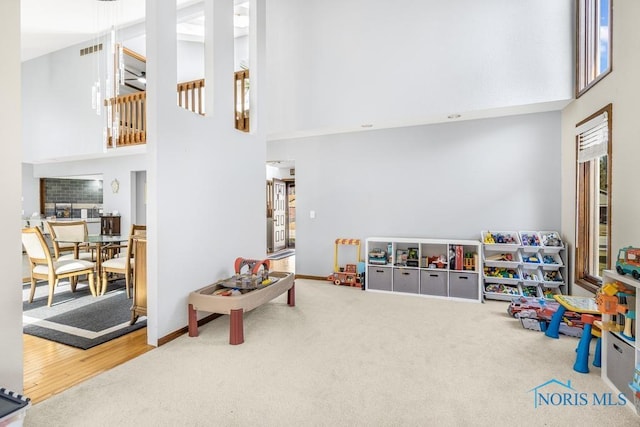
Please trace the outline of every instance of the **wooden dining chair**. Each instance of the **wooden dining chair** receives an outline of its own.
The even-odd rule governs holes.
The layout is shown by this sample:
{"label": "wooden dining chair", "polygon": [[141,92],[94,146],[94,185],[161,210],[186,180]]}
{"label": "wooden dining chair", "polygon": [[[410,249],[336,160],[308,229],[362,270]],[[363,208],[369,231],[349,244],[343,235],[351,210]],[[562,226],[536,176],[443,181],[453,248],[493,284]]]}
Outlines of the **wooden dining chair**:
{"label": "wooden dining chair", "polygon": [[68,240],[83,241],[88,235],[88,229],[86,221],[46,221],[47,226],[52,241],[54,252],[54,256],[56,260],[81,259],[91,261],[95,261],[95,247],[93,248],[88,244],[78,244],[63,242],[59,240]]}
{"label": "wooden dining chair", "polygon": [[101,279],[101,288],[100,295],[103,295],[106,291],[108,284],[108,274],[112,273],[124,275],[127,299],[131,297],[130,289],[132,288],[133,273],[135,266],[135,257],[133,241],[134,236],[141,235],[146,233],[146,225],[138,225],[132,224],[130,228],[128,243],[126,247],[125,256],[115,257],[102,262],[100,275]]}
{"label": "wooden dining chair", "polygon": [[87,275],[90,289],[93,296],[98,296],[94,284],[94,274],[95,264],[94,262],[78,259],[54,260],[48,245],[42,233],[38,227],[22,229],[22,242],[29,259],[30,266],[31,284],[29,303],[33,301],[37,280],[47,280],[49,285],[48,306],[52,305],[54,290],[61,279],[69,279],[72,292],[76,292],[76,283],[78,276]]}

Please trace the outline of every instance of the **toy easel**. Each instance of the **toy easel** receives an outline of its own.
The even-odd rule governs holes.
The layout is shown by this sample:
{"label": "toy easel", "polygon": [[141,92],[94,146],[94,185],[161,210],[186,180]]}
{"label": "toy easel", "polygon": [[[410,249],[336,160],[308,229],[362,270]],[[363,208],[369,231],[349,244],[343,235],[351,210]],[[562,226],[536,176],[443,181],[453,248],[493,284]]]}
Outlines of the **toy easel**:
{"label": "toy easel", "polygon": [[338,261],[338,249],[339,245],[357,245],[357,255],[356,264],[361,261],[361,244],[360,239],[349,239],[339,238],[335,240],[334,251],[334,272],[341,272]]}

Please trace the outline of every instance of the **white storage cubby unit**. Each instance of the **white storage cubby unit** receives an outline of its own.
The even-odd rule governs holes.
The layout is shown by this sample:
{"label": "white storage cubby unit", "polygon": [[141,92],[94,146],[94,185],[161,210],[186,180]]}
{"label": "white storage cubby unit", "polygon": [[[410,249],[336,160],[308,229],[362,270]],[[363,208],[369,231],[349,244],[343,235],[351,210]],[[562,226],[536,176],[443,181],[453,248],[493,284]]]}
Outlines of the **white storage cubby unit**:
{"label": "white storage cubby unit", "polygon": [[394,292],[478,302],[482,302],[481,281],[481,245],[479,241],[412,238],[373,237],[366,240],[367,267],[366,278],[366,290],[388,292]]}
{"label": "white storage cubby unit", "polygon": [[554,294],[566,294],[564,253],[565,248],[558,232],[550,231],[482,231],[481,236],[483,244],[483,292],[485,298],[510,301],[516,296],[531,296],[552,298]]}
{"label": "white storage cubby unit", "polygon": [[[619,393],[623,393],[633,409],[640,415],[640,399],[634,396],[634,392],[629,386],[633,379],[635,369],[640,363],[640,327],[637,319],[632,321],[633,331],[631,336],[625,336],[624,332],[610,331],[603,331],[601,347],[601,376],[604,382]],[[634,279],[628,275],[621,275],[611,270],[605,270],[603,274],[603,284],[620,283],[626,288],[635,290],[635,298],[627,298],[628,310],[640,314],[640,300],[637,296],[640,292],[640,281]],[[602,318],[603,325],[612,319],[609,315],[603,313]]]}

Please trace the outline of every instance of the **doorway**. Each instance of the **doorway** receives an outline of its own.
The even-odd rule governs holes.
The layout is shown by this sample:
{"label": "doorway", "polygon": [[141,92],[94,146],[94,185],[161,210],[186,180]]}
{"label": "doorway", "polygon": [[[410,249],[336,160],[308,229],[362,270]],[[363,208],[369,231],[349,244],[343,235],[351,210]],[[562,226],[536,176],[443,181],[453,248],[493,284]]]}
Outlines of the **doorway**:
{"label": "doorway", "polygon": [[278,161],[276,162],[268,162],[267,167],[266,200],[267,228],[266,242],[267,254],[289,250],[295,249],[295,241],[296,229],[295,225],[296,217],[295,211],[296,205],[295,182],[293,162],[289,161]]}
{"label": "doorway", "polygon": [[286,202],[287,204],[286,185],[281,179],[273,179],[273,184],[272,188],[273,194],[273,202],[272,227],[273,231],[272,248],[273,252],[277,252],[286,248],[287,238],[286,240],[287,223],[286,219],[287,215]]}

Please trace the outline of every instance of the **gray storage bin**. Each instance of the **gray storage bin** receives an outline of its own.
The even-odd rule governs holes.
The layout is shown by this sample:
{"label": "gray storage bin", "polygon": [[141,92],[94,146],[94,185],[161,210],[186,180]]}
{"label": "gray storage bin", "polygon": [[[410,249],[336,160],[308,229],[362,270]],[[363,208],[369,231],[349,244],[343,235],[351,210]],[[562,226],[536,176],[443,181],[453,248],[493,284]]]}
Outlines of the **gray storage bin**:
{"label": "gray storage bin", "polygon": [[630,383],[633,378],[635,368],[634,361],[634,348],[628,343],[617,336],[617,335],[609,331],[607,339],[607,363],[606,367],[607,377],[627,399],[633,403],[634,395],[628,384]]}
{"label": "gray storage bin", "polygon": [[420,293],[423,294],[441,296],[448,296],[447,271],[442,271],[422,270],[420,278]]}
{"label": "gray storage bin", "polygon": [[367,288],[368,289],[391,291],[392,289],[392,284],[391,267],[369,266],[366,278]]}
{"label": "gray storage bin", "polygon": [[419,272],[417,269],[395,268],[393,274],[393,291],[395,292],[418,293],[419,289]]}
{"label": "gray storage bin", "polygon": [[450,272],[449,279],[449,297],[472,299],[476,300],[479,298],[478,275],[477,273],[469,272]]}

